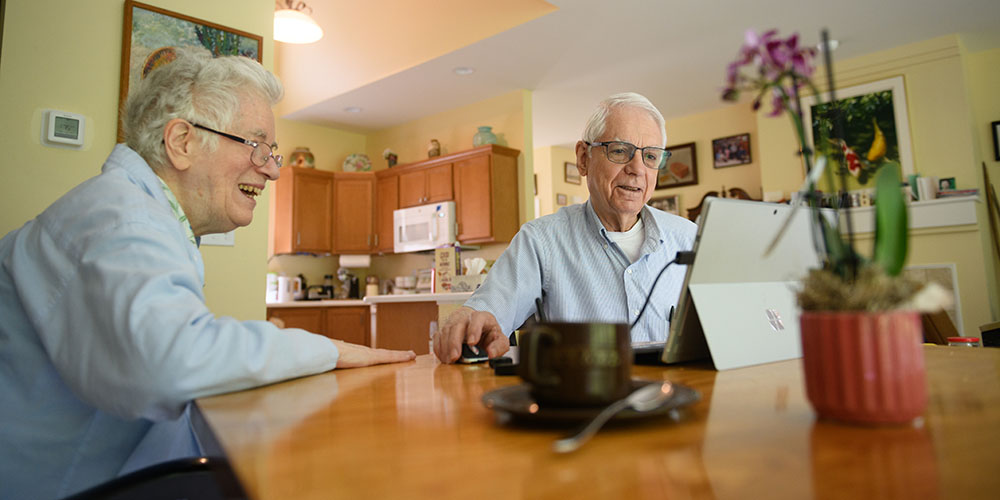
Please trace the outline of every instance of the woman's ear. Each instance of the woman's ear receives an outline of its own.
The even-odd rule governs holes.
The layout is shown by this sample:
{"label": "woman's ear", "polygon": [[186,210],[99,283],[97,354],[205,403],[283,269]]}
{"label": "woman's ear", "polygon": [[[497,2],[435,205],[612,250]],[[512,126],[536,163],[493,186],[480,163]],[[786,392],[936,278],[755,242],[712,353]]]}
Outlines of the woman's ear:
{"label": "woman's ear", "polygon": [[575,150],[577,161],[577,167],[581,176],[586,177],[589,167],[588,160],[589,162],[589,153],[587,144],[582,141],[577,141]]}
{"label": "woman's ear", "polygon": [[187,121],[179,118],[169,120],[164,129],[163,138],[165,150],[169,165],[168,166],[176,169],[182,171],[186,170],[192,166],[194,162],[194,157],[197,147],[193,126]]}

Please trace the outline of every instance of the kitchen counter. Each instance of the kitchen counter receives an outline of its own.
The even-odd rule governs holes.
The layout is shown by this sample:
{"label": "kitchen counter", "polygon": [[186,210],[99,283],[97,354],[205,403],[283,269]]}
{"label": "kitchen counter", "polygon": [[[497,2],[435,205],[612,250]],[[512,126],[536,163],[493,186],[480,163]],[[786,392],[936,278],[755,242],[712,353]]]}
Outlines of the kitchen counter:
{"label": "kitchen counter", "polygon": [[327,299],[323,300],[299,300],[288,302],[267,302],[265,307],[272,308],[286,308],[331,307],[366,306],[370,304],[361,299]]}
{"label": "kitchen counter", "polygon": [[416,302],[435,302],[438,304],[461,304],[472,295],[472,291],[462,293],[438,293],[416,294],[399,294],[368,296],[362,300],[368,304],[393,303]]}

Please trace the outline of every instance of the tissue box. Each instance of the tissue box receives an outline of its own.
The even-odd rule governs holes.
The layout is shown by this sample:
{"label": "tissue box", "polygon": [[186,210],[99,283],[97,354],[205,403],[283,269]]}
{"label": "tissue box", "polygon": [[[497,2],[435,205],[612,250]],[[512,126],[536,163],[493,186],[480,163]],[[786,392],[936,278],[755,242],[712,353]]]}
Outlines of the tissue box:
{"label": "tissue box", "polygon": [[435,249],[435,260],[434,293],[447,293],[452,291],[452,281],[458,274],[458,256],[455,247],[449,246]]}
{"label": "tissue box", "polygon": [[471,292],[476,290],[484,281],[487,275],[485,274],[477,274],[473,275],[462,275],[453,277],[451,283],[451,292]]}

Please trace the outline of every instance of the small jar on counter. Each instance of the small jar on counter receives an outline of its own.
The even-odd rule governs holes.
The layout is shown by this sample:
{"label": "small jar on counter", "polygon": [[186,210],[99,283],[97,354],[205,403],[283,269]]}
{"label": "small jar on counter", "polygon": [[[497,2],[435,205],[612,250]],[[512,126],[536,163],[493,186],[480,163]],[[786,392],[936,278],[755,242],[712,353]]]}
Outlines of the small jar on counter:
{"label": "small jar on counter", "polygon": [[980,339],[976,337],[948,337],[947,340],[949,346],[980,347]]}

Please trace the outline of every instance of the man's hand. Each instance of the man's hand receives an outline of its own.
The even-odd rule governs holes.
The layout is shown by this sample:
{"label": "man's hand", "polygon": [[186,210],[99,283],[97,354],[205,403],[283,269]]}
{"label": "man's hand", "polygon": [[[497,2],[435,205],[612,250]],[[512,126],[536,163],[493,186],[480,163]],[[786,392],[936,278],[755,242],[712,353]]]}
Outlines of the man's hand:
{"label": "man's hand", "polygon": [[449,316],[443,325],[433,338],[434,352],[440,361],[447,363],[453,363],[459,358],[461,351],[461,344],[478,345],[480,349],[485,349],[490,358],[500,357],[510,349],[509,339],[503,333],[493,314],[474,310],[466,307],[461,307]]}
{"label": "man's hand", "polygon": [[336,368],[348,368],[368,366],[372,365],[410,361],[415,359],[416,354],[412,351],[403,351],[383,349],[375,349],[365,346],[345,342],[337,340],[332,340],[335,344],[339,352],[339,357],[337,363]]}

